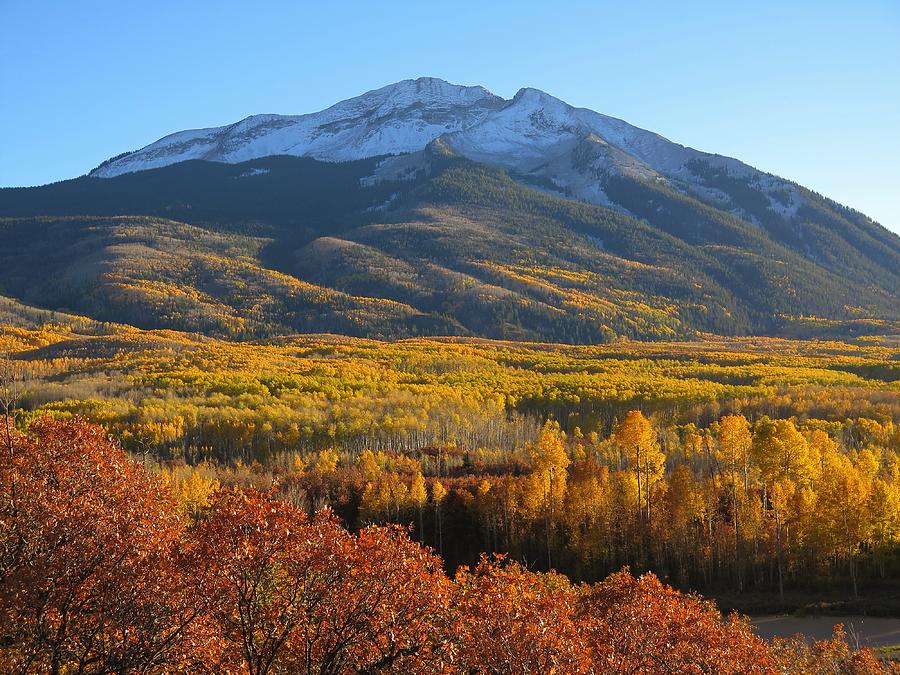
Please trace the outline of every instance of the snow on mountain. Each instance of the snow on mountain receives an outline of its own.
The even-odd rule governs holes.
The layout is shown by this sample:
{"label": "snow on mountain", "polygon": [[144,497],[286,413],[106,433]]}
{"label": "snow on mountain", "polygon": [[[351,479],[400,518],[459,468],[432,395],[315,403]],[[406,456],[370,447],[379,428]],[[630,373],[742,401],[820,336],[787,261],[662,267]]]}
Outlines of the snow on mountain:
{"label": "snow on mountain", "polygon": [[[603,174],[614,173],[667,181],[706,200],[727,199],[696,174],[692,159],[731,176],[751,180],[760,191],[778,196],[769,198],[774,211],[794,210],[801,200],[792,184],[756,170],[734,159],[696,151],[614,118],[586,109],[576,108],[535,88],[524,88],[508,101],[481,87],[457,86],[433,77],[398,82],[337,104],[321,112],[297,116],[255,115],[229,126],[178,132],[141,149],[106,161],[90,174],[102,178],[160,167],[191,159],[234,163],[275,155],[306,156],[325,161],[343,161],[421,151],[438,137],[457,153],[472,160],[512,169],[522,175],[556,187],[565,194],[596,203],[610,204],[601,186]],[[392,164],[407,166],[409,160],[398,158],[379,173],[390,176]],[[789,195],[786,208],[784,193]]]}
{"label": "snow on mountain", "polygon": [[456,86],[435,78],[421,78],[399,82],[339,103],[321,112],[299,116],[255,115],[229,126],[180,132],[164,138],[142,149],[106,162],[90,174],[97,177],[107,177],[164,166],[189,159],[197,159],[233,163],[274,155],[307,156],[326,161],[345,161],[380,155],[419,151],[434,138],[479,122],[489,113],[501,107],[506,102],[481,87]]}

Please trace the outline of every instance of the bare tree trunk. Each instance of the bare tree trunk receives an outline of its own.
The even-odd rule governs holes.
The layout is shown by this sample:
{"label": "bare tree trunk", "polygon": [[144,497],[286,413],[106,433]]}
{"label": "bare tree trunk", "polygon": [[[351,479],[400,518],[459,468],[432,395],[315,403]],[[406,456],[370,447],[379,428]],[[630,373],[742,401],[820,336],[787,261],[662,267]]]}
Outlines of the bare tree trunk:
{"label": "bare tree trunk", "polygon": [[548,479],[549,485],[547,497],[547,507],[545,517],[545,529],[547,554],[548,570],[552,569],[551,548],[550,526],[553,513],[552,491],[553,481],[553,469],[551,468],[549,472]]}
{"label": "bare tree trunk", "polygon": [[782,609],[784,606],[783,569],[782,532],[781,519],[776,508],[776,512],[775,516],[776,520],[777,572],[778,576],[779,598]]}
{"label": "bare tree trunk", "polygon": [[849,563],[853,594],[854,599],[858,599],[858,587],[856,571],[855,559],[852,544],[849,549]]}
{"label": "bare tree trunk", "polygon": [[737,491],[734,471],[732,468],[732,494],[733,508],[734,530],[734,546],[735,564],[738,588],[739,593],[743,591],[743,575],[740,553],[739,517],[738,513],[737,496],[736,498]]}
{"label": "bare tree trunk", "polygon": [[440,505],[437,505],[435,511],[436,509],[436,515],[438,535],[438,548],[439,554],[443,557],[442,530],[442,517]]}
{"label": "bare tree trunk", "polygon": [[8,450],[12,450],[13,442],[13,434],[15,429],[19,403],[21,396],[21,384],[24,379],[23,374],[14,365],[8,353],[0,354],[0,412],[3,416],[3,439]]}

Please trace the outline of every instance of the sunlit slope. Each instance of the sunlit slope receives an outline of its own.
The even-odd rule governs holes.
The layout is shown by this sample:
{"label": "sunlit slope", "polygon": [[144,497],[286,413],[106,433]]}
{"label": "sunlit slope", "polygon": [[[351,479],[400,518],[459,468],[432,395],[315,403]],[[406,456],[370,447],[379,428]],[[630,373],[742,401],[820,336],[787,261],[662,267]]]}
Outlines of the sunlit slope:
{"label": "sunlit slope", "polygon": [[91,217],[31,219],[0,221],[6,243],[0,254],[0,275],[5,292],[32,305],[85,315],[104,321],[123,323],[145,328],[171,328],[227,337],[293,332],[326,331],[363,335],[446,331],[410,306],[387,299],[356,297],[337,290],[322,287],[262,266],[259,251],[271,241],[263,238],[214,231],[164,219],[135,216],[103,218]]}
{"label": "sunlit slope", "polygon": [[159,445],[203,447],[246,453],[327,445],[419,447],[456,441],[472,449],[522,440],[521,433],[549,415],[586,428],[607,427],[635,406],[681,424],[713,419],[734,409],[749,415],[774,414],[827,421],[855,417],[890,419],[900,412],[900,352],[888,341],[868,339],[860,343],[795,341],[769,338],[708,339],[690,342],[629,342],[584,346],[458,338],[381,341],[326,335],[299,336],[267,341],[235,342],[170,331],[145,331],[119,326],[88,330],[76,325],[49,325],[36,330],[0,329],[0,347],[29,375],[21,404],[32,414],[83,415],[121,433],[146,435]]}
{"label": "sunlit slope", "polygon": [[890,273],[874,264],[871,274],[860,264],[857,277],[819,265],[769,237],[762,228],[684,197],[685,220],[703,224],[710,231],[697,237],[613,210],[555,197],[520,185],[500,170],[453,161],[450,166],[411,193],[377,222],[312,242],[298,252],[295,273],[320,283],[354,292],[363,290],[450,314],[477,335],[583,342],[598,341],[611,334],[656,338],[689,334],[693,331],[776,334],[793,330],[801,315],[843,321],[897,317],[897,291]]}
{"label": "sunlit slope", "polygon": [[330,332],[382,338],[450,335],[598,344],[619,336],[648,339],[690,338],[700,332],[801,336],[896,332],[900,313],[900,248],[892,237],[845,211],[826,210],[818,225],[798,223],[799,235],[771,223],[753,222],[661,185],[633,178],[606,178],[607,188],[626,205],[616,209],[579,202],[524,183],[522,177],[462,159],[436,144],[411,161],[408,176],[378,177],[376,160],[332,164],[281,156],[232,165],[195,161],[109,179],[84,178],[39,188],[0,191],[0,290],[11,298],[35,307],[150,328],[168,328],[233,338],[263,337],[296,332]]}

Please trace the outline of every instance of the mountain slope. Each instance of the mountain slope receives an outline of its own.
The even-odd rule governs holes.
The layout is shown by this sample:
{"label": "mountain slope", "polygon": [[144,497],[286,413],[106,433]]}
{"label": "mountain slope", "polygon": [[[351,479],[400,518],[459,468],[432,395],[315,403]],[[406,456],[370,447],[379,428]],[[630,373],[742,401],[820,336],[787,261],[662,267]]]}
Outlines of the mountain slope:
{"label": "mountain slope", "polygon": [[260,252],[271,240],[202,228],[168,220],[141,216],[0,219],[0,284],[4,292],[29,305],[84,315],[102,321],[126,323],[143,328],[168,328],[234,338],[296,332],[327,332],[378,337],[459,332],[442,319],[433,319],[412,307],[392,300],[353,296],[338,290],[325,288],[268,268],[260,260]]}
{"label": "mountain slope", "polygon": [[508,102],[484,89],[426,78],[394,84],[306,116],[256,116],[230,126],[175,134],[136,152],[111,159],[86,177],[35,188],[0,190],[0,263],[0,293],[35,308],[72,311],[97,319],[236,337],[319,330],[383,337],[447,334],[571,342],[597,342],[619,337],[685,337],[696,333],[833,335],[896,330],[900,315],[900,239],[870,219],[800,186],[728,158],[696,151],[597,112],[573,107],[536,89],[523,89]]}
{"label": "mountain slope", "polygon": [[[525,186],[507,171],[468,161],[437,142],[415,158],[417,173],[398,181],[367,179],[380,163],[378,159],[336,164],[302,158],[272,157],[236,165],[195,161],[103,180],[84,178],[39,188],[0,191],[0,250],[0,288],[28,304],[148,327],[180,328],[220,336],[262,336],[300,331],[326,331],[382,337],[447,334],[569,342],[602,342],[618,335],[645,338],[687,337],[699,330],[725,334],[887,331],[899,319],[897,287],[877,259],[845,244],[835,264],[811,260],[772,238],[763,227],[659,185],[625,177],[607,180],[606,187],[647,218],[559,197]],[[840,274],[840,261],[856,259],[868,264]]]}

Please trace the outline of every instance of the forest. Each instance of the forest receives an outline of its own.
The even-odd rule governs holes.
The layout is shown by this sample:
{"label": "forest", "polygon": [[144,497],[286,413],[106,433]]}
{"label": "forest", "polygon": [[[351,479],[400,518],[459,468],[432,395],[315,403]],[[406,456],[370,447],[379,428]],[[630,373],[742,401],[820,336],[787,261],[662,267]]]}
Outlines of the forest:
{"label": "forest", "polygon": [[477,564],[482,555],[504,555],[534,570],[557,570],[577,582],[594,583],[626,565],[636,572],[651,571],[681,590],[724,596],[741,608],[759,593],[773,609],[796,609],[800,598],[826,590],[852,607],[889,613],[896,606],[900,558],[900,375],[897,344],[890,338],[861,338],[851,342],[709,337],[703,342],[651,343],[624,341],[592,347],[457,339],[384,342],[332,336],[302,336],[257,343],[227,342],[183,334],[75,322],[0,332],[8,382],[16,384],[16,424],[24,431],[34,419],[86,420],[102,425],[131,455],[168,485],[186,518],[197,517],[219,489],[251,488],[265,491],[311,515],[326,506],[354,533],[372,524],[411,527],[411,537],[441,554],[448,571]]}
{"label": "forest", "polygon": [[86,422],[40,418],[22,433],[4,416],[0,442],[0,668],[11,673],[330,673],[631,673],[642,672],[725,673],[877,673],[892,669],[867,650],[851,651],[839,628],[832,639],[806,645],[801,639],[762,641],[738,615],[724,619],[709,602],[672,590],[651,573],[635,577],[625,569],[594,585],[575,583],[558,573],[533,571],[501,556],[483,556],[476,565],[447,576],[437,554],[412,540],[404,527],[368,526],[353,534],[326,507],[311,515],[290,502],[250,488],[219,489],[185,518],[169,480],[131,460],[101,427]]}

